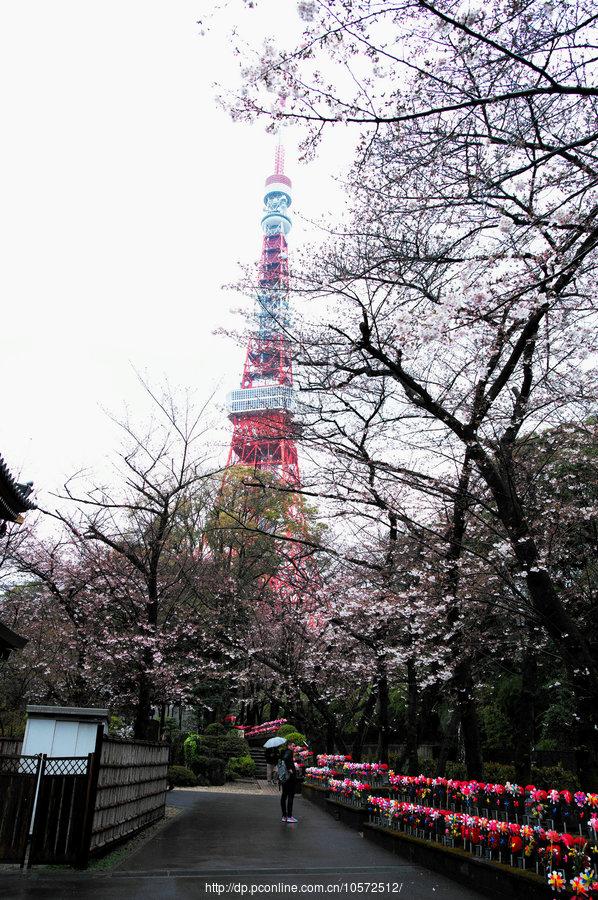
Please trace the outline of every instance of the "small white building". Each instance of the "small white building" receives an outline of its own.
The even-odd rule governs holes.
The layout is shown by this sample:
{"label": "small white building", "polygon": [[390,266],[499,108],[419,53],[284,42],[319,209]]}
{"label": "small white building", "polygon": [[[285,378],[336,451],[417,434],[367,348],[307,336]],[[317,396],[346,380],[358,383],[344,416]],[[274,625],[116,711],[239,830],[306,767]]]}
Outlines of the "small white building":
{"label": "small white building", "polygon": [[98,729],[100,725],[104,734],[108,734],[108,709],[27,705],[27,720],[23,744],[21,752],[23,756],[31,756],[44,753],[49,757],[84,757],[95,751]]}

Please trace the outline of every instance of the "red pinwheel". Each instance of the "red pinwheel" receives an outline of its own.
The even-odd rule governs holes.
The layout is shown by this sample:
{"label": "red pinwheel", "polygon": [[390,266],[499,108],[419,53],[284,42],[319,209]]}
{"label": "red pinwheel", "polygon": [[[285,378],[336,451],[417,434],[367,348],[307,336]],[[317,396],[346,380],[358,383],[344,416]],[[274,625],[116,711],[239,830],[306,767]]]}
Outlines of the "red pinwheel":
{"label": "red pinwheel", "polygon": [[523,843],[520,837],[516,836],[511,836],[509,843],[509,848],[512,853],[519,853],[522,849]]}

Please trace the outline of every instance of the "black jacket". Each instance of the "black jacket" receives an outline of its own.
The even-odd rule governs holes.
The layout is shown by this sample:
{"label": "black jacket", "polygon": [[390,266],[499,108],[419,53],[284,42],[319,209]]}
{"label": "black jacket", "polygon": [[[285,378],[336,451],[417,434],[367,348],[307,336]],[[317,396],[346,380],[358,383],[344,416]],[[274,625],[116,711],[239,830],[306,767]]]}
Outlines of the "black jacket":
{"label": "black jacket", "polygon": [[279,756],[279,752],[278,748],[265,748],[265,758],[266,762],[270,764],[274,764],[278,762]]}
{"label": "black jacket", "polygon": [[297,780],[297,771],[293,759],[293,755],[291,751],[287,749],[284,753],[282,758],[286,766],[290,776],[287,783],[290,785],[294,785]]}

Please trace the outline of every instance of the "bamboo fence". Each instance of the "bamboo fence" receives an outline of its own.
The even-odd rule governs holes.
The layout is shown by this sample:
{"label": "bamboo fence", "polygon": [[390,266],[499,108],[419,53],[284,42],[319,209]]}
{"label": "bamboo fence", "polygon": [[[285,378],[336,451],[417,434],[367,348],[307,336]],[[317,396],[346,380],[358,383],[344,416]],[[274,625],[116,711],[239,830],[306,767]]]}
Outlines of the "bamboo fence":
{"label": "bamboo fence", "polygon": [[94,853],[124,839],[135,832],[152,824],[164,816],[166,795],[168,785],[167,776],[170,749],[168,745],[136,741],[127,741],[104,737],[101,748],[95,805],[92,827],[90,851]]}
{"label": "bamboo fence", "polygon": [[18,756],[21,754],[22,744],[22,738],[0,737],[0,756]]}

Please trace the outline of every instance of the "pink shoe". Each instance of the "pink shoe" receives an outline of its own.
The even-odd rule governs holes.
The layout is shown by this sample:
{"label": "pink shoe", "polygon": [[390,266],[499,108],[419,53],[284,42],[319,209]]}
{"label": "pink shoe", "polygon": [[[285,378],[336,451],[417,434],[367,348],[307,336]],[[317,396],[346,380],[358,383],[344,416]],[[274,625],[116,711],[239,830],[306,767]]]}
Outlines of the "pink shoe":
{"label": "pink shoe", "polygon": [[281,820],[282,822],[286,823],[288,821],[287,817],[285,817],[283,816]]}
{"label": "pink shoe", "polygon": [[287,817],[286,821],[288,822],[286,823],[297,823],[298,821],[299,820],[295,818],[291,816],[292,817]]}

